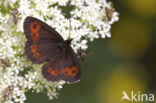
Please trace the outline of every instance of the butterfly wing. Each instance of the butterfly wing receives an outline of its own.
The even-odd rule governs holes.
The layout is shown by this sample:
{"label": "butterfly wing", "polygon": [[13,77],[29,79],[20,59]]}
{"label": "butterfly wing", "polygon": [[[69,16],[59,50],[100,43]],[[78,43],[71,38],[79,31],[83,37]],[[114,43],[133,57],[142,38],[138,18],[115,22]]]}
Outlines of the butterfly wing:
{"label": "butterfly wing", "polygon": [[80,65],[78,59],[76,55],[72,49],[71,47],[69,48],[65,51],[61,52],[57,57],[43,66],[42,69],[42,73],[45,78],[49,81],[55,82],[61,80],[65,80],[67,82],[72,83],[77,81],[80,80],[81,72]]}
{"label": "butterfly wing", "polygon": [[41,63],[46,61],[47,62],[49,61],[58,54],[56,50],[57,46],[55,42],[41,42],[35,43],[27,41],[25,47],[25,53],[28,59],[30,60],[34,63],[40,64]]}
{"label": "butterfly wing", "polygon": [[44,22],[36,18],[32,17],[29,17],[29,16],[25,19],[24,24],[24,33],[26,36],[28,40],[32,40],[34,39],[36,35],[29,35],[35,32],[39,33],[39,39],[43,39],[41,40],[47,39],[51,39],[56,41],[60,41],[63,40],[63,39],[60,34],[47,24]]}
{"label": "butterfly wing", "polygon": [[45,61],[49,61],[55,54],[55,50],[57,47],[57,45],[56,44],[63,40],[63,39],[59,33],[57,32],[47,24],[33,17],[27,17],[24,22],[24,33],[26,36],[27,40],[25,48],[25,53],[28,59],[35,63],[41,63]]}

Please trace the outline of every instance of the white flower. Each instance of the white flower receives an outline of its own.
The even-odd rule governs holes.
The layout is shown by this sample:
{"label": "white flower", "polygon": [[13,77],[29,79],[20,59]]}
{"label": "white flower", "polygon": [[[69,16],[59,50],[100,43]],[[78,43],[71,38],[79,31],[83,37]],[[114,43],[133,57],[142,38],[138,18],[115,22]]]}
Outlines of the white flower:
{"label": "white flower", "polygon": [[[14,102],[23,103],[26,99],[25,93],[29,90],[37,93],[46,91],[46,93],[50,100],[57,97],[58,94],[57,91],[62,88],[66,81],[53,82],[49,82],[43,78],[41,69],[43,64],[39,65],[33,64],[28,60],[24,54],[24,50],[26,39],[23,32],[23,22],[27,16],[32,16],[37,18],[45,22],[55,29],[55,30],[59,32],[62,37],[66,40],[72,38],[73,40],[71,44],[72,48],[77,52],[80,49],[86,50],[88,47],[87,43],[99,38],[106,38],[106,37],[110,38],[111,36],[110,29],[111,31],[111,25],[119,19],[118,16],[119,14],[114,10],[111,21],[105,20],[106,14],[105,7],[110,7],[110,3],[107,3],[106,0],[49,0],[0,0],[0,8],[3,3],[5,5],[5,9],[9,9],[8,12],[0,12],[0,59],[9,59],[11,66],[7,67],[0,65],[0,103],[4,102],[5,103],[16,103]],[[17,24],[15,25],[12,20],[12,14],[9,12],[14,8],[15,4],[18,8],[19,15],[18,17],[19,19]],[[68,5],[75,7],[69,11],[70,17],[66,16],[61,7],[65,7]],[[9,98],[5,99],[4,91],[11,86],[15,87],[9,91]]]}

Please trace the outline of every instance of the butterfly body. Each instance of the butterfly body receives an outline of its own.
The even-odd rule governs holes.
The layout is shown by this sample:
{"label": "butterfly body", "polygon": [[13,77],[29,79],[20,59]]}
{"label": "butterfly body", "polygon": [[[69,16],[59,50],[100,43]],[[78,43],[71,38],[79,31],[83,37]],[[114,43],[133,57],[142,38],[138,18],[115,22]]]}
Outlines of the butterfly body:
{"label": "butterfly body", "polygon": [[79,80],[81,75],[80,65],[77,57],[74,51],[70,46],[72,39],[64,40],[60,34],[47,24],[40,20],[33,17],[28,17],[25,19],[24,26],[24,33],[27,39],[27,41],[25,47],[25,53],[28,59],[32,61],[34,63],[40,64],[44,62],[48,62],[42,67],[42,71],[43,77],[44,77],[49,81],[56,82],[61,80],[65,80],[67,82],[71,83],[75,82]]}
{"label": "butterfly body", "polygon": [[60,51],[64,51],[68,49],[69,47],[70,49],[70,45],[72,40],[70,39],[59,43],[58,44],[58,49],[59,47]]}

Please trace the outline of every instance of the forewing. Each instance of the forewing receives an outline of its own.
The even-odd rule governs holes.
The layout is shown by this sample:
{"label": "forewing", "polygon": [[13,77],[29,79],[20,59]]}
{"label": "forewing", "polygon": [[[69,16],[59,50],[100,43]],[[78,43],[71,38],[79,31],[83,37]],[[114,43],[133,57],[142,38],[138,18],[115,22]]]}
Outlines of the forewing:
{"label": "forewing", "polygon": [[[25,34],[27,39],[33,41],[33,42],[37,42],[38,40],[45,40],[45,39],[48,40],[46,39],[50,40],[48,39],[55,41],[62,41],[63,39],[60,34],[47,24],[44,22],[36,18],[32,17],[27,17],[24,22],[24,34]],[[38,39],[37,41],[37,36],[38,38]]]}
{"label": "forewing", "polygon": [[35,63],[41,63],[45,61],[49,61],[55,54],[56,56],[55,52],[57,49],[57,43],[60,43],[58,42],[63,41],[63,39],[58,32],[55,31],[55,30],[45,23],[35,18],[31,17],[27,17],[25,20],[24,25],[24,34],[26,35],[27,41],[25,47],[25,53],[28,59]]}
{"label": "forewing", "polygon": [[62,52],[56,57],[51,61],[46,64],[42,67],[42,71],[43,77],[45,77],[48,81],[57,82],[55,81],[65,80],[67,82],[72,83],[77,81],[80,80],[81,72],[80,65],[78,59],[76,55],[72,49],[73,48],[70,48],[66,50],[67,51]]}

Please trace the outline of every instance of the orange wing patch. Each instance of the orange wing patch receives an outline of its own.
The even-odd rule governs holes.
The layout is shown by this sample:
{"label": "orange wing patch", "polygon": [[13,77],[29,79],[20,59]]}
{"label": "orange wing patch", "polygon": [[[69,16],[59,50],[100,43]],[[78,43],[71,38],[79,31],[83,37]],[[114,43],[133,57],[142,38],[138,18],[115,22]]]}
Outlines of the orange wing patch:
{"label": "orange wing patch", "polygon": [[54,70],[52,67],[48,67],[46,71],[52,75],[56,77],[57,75],[58,77],[59,71],[58,70]]}
{"label": "orange wing patch", "polygon": [[61,73],[65,76],[69,76],[70,74],[70,68],[66,67],[68,68],[66,68],[62,70],[61,69]]}
{"label": "orange wing patch", "polygon": [[38,42],[39,40],[39,33],[32,33],[30,34],[34,42]]}
{"label": "orange wing patch", "polygon": [[37,50],[36,51],[37,47],[37,46],[38,45],[34,44],[30,46],[32,54],[33,52],[34,54]]}
{"label": "orange wing patch", "polygon": [[40,29],[40,24],[36,22],[34,22],[30,24],[30,28],[31,32],[35,33],[39,31]]}
{"label": "orange wing patch", "polygon": [[[39,40],[39,35],[41,35],[37,32],[40,30],[40,24],[36,22],[34,22],[30,24],[30,31],[31,29],[30,33],[31,31],[30,35],[32,39],[33,42],[38,42]],[[38,59],[40,56],[39,52],[37,52],[37,45],[35,44],[33,44],[31,46],[30,45],[31,51],[33,54],[34,59]]]}
{"label": "orange wing patch", "polygon": [[39,40],[39,35],[41,35],[37,32],[40,30],[40,24],[36,22],[34,22],[30,24],[30,28],[31,32],[30,35],[33,40],[33,42],[38,42]]}
{"label": "orange wing patch", "polygon": [[51,67],[47,67],[46,72],[47,72],[52,75],[55,76],[59,76],[57,75],[62,74],[67,77],[69,76],[74,77],[78,74],[79,71],[75,65],[74,67],[70,68],[66,67],[68,68],[63,69],[60,71],[57,69],[55,69]]}
{"label": "orange wing patch", "polygon": [[72,69],[70,71],[70,76],[75,77],[78,73],[79,71],[75,65],[73,68],[72,66]]}
{"label": "orange wing patch", "polygon": [[38,52],[35,52],[33,55],[34,58],[37,59],[41,56],[40,55]]}
{"label": "orange wing patch", "polygon": [[39,34],[37,33],[33,33],[32,31],[31,36],[33,38],[38,38],[39,36]]}
{"label": "orange wing patch", "polygon": [[62,74],[67,77],[68,76],[69,76],[73,77],[77,75],[79,71],[75,65],[74,67],[70,68],[68,68],[68,67],[62,70],[61,69],[61,74]]}
{"label": "orange wing patch", "polygon": [[36,60],[37,59],[41,56],[40,55],[37,51],[37,45],[36,44],[32,44],[30,47],[32,54],[33,52],[33,56]]}

